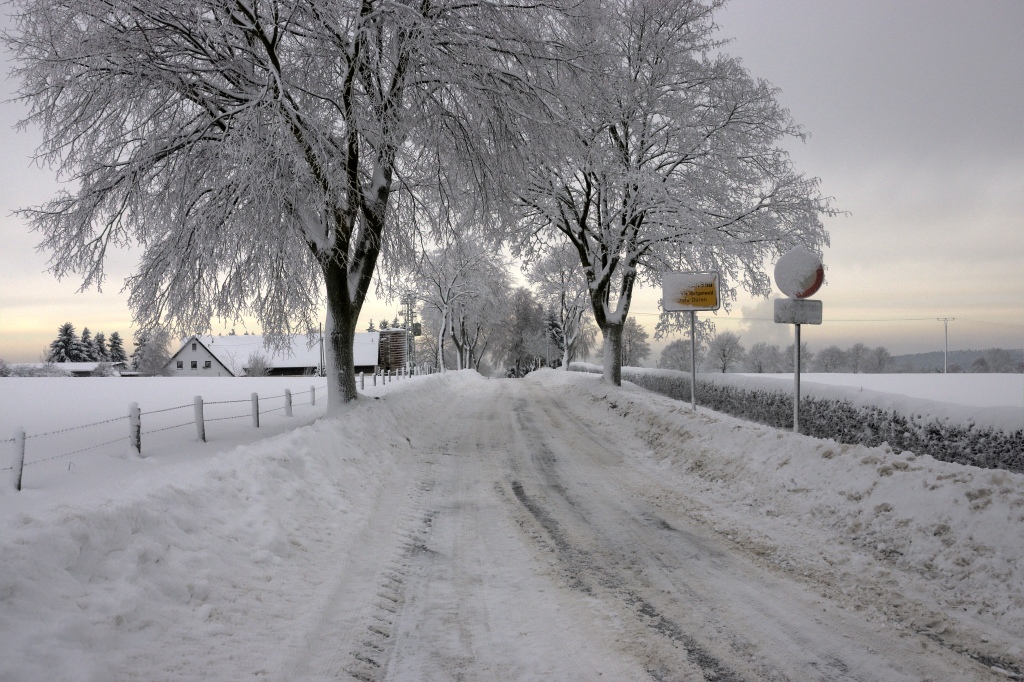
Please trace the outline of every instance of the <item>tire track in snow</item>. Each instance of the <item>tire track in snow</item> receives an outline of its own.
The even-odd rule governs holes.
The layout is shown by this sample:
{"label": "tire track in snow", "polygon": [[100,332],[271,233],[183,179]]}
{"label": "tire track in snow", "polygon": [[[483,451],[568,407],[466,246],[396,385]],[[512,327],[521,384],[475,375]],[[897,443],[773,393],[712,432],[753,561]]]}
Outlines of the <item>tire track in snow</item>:
{"label": "tire track in snow", "polygon": [[[934,650],[915,649],[915,639],[894,640],[789,580],[764,573],[711,530],[682,517],[670,523],[656,515],[644,492],[645,487],[662,488],[659,479],[645,481],[652,473],[637,470],[621,452],[638,446],[631,436],[582,423],[562,407],[557,397],[523,383],[516,411],[526,451],[510,479],[518,485],[511,495],[526,513],[522,526],[539,546],[557,557],[555,569],[567,587],[583,585],[585,593],[618,609],[640,629],[657,632],[658,638],[637,637],[638,656],[650,656],[648,672],[654,679],[674,679],[683,658],[702,667],[707,679],[792,680],[850,681],[945,679],[942,672],[965,671],[963,664],[943,655],[933,660]],[[693,656],[685,658],[679,648],[693,649]]]}

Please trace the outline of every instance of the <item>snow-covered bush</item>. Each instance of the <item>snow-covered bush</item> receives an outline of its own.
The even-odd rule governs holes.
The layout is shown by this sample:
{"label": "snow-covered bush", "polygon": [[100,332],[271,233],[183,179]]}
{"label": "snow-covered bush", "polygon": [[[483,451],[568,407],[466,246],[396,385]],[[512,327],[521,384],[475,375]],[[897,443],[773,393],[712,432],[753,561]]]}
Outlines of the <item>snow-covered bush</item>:
{"label": "snow-covered bush", "polygon": [[[819,438],[830,438],[840,443],[876,446],[886,443],[897,452],[906,450],[931,456],[939,460],[975,466],[1024,472],[1024,429],[1009,432],[968,422],[963,424],[914,416],[872,406],[856,405],[846,400],[806,396],[801,398],[800,433]],[[749,388],[697,380],[696,401],[701,405],[711,409],[779,428],[791,429],[793,425],[793,403],[791,393],[763,388]],[[623,368],[622,378],[647,389],[679,400],[690,401],[690,379],[688,374],[669,370],[654,371]],[[570,370],[601,373],[598,366],[574,363]]]}

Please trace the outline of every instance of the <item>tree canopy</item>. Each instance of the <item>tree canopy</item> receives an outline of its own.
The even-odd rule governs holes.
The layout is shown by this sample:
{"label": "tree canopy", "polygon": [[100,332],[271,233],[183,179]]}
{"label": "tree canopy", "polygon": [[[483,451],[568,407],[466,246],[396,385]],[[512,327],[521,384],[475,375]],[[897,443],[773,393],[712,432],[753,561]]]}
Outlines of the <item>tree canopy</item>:
{"label": "tree canopy", "polygon": [[799,174],[778,142],[804,134],[777,101],[774,87],[751,76],[737,58],[721,53],[712,14],[723,4],[717,0],[632,0],[625,2],[592,2],[566,22],[564,35],[579,58],[548,70],[556,116],[548,131],[541,124],[533,134],[546,142],[535,146],[530,178],[519,197],[525,216],[521,252],[529,256],[537,241],[564,239],[574,248],[588,284],[592,311],[610,349],[605,354],[605,381],[620,382],[621,336],[637,281],[657,286],[664,270],[720,271],[730,299],[739,285],[756,294],[768,294],[771,286],[762,264],[799,243],[817,250],[828,241],[819,216],[832,210],[819,194],[816,180]]}

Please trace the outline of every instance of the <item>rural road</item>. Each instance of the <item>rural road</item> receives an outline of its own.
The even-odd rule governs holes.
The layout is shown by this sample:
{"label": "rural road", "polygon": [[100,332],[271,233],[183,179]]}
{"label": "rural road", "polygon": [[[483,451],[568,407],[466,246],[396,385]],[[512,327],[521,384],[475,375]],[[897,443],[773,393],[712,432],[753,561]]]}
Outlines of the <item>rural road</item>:
{"label": "rural road", "polygon": [[706,680],[882,681],[998,679],[985,666],[919,633],[881,630],[795,576],[757,561],[757,548],[737,543],[687,513],[687,490],[635,456],[645,446],[615,426],[583,423],[558,396],[529,381],[494,380],[471,401],[452,402],[432,423],[398,424],[412,446],[408,462],[381,481],[371,515],[326,581],[337,586],[294,636],[292,653],[275,673],[280,679],[430,680]]}

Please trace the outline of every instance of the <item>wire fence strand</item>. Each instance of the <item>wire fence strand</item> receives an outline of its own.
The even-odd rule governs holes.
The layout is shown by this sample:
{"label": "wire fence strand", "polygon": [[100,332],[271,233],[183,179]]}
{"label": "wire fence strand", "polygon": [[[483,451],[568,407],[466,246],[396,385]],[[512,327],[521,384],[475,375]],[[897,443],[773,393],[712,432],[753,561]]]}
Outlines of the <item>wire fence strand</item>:
{"label": "wire fence strand", "polygon": [[102,421],[84,425],[72,427],[36,434],[26,435],[26,439],[36,438],[46,436],[58,434],[87,428],[128,419],[130,417],[126,416],[118,417]]}
{"label": "wire fence strand", "polygon": [[[124,441],[130,441],[132,436],[123,436],[118,438],[49,457],[24,462],[22,466],[30,466],[64,458]],[[25,440],[61,434],[131,419],[126,415],[87,424],[64,428],[36,434],[25,434]],[[140,436],[150,435],[194,425],[196,420],[190,420],[178,424],[140,432]],[[140,412],[143,418],[154,415],[193,407],[193,403]],[[222,417],[204,418],[204,423],[248,418],[253,414],[249,411],[243,414]],[[249,403],[251,398],[234,400],[225,400],[204,402],[204,406]],[[317,390],[324,390],[328,387],[326,385],[290,394],[294,396],[313,393]],[[284,410],[288,405],[284,405],[275,408],[259,410],[259,414],[267,414]],[[263,401],[287,398],[288,393],[278,395],[262,397]],[[19,438],[0,439],[0,444],[15,443]],[[312,400],[292,403],[293,407],[312,404]],[[14,465],[0,467],[0,471],[13,471]]]}
{"label": "wire fence strand", "polygon": [[[79,453],[95,449],[129,439],[130,438],[126,436],[102,443],[86,447],[70,452],[46,458],[23,463],[23,466],[28,466],[67,457]],[[12,467],[8,467],[10,470]]]}

